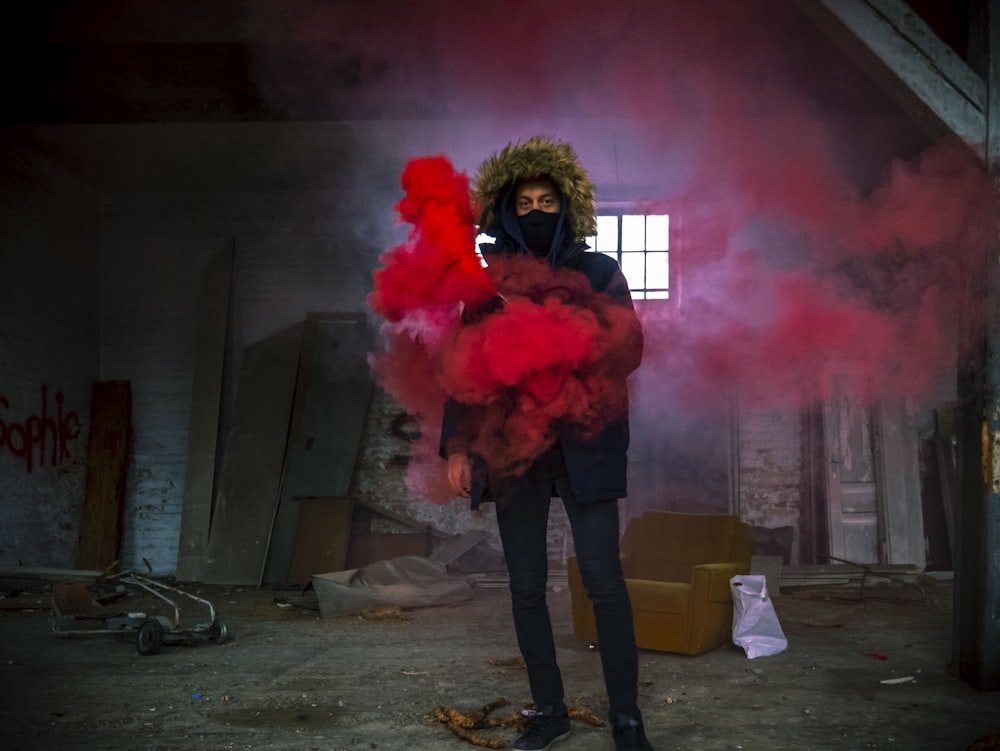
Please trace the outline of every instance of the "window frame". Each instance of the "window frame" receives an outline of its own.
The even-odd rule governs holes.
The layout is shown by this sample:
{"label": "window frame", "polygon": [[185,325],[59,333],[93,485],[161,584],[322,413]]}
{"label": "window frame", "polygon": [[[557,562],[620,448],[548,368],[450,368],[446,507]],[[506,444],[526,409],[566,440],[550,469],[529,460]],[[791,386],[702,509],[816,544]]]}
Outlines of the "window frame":
{"label": "window frame", "polygon": [[[617,236],[614,251],[601,248],[597,235],[586,238],[586,242],[597,252],[607,255],[616,261],[628,281],[630,293],[635,303],[651,301],[666,302],[676,300],[676,271],[675,267],[676,251],[673,243],[675,216],[667,212],[652,212],[646,207],[628,202],[598,204],[597,217],[617,217]],[[648,217],[666,217],[667,234],[665,248],[656,248],[650,249],[648,239],[644,237],[643,248],[636,250],[623,250],[623,226],[625,216],[640,216],[644,218],[644,232],[648,231]],[[648,286],[649,264],[650,253],[665,253],[666,270],[666,286]],[[644,254],[642,286],[637,285],[626,273],[624,264],[625,256]]]}

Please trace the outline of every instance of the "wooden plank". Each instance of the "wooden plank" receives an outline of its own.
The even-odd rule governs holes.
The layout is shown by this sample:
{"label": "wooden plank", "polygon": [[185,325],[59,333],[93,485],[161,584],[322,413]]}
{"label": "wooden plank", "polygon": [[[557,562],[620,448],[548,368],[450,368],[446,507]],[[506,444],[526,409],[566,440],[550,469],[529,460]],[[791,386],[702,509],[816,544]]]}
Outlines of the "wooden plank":
{"label": "wooden plank", "polygon": [[922,569],[926,566],[926,549],[920,489],[920,474],[917,430],[903,404],[899,402],[881,401],[876,412],[879,423],[877,432],[879,448],[877,459],[884,493],[883,524],[882,529],[884,562],[890,564],[909,564]]}
{"label": "wooden plank", "polygon": [[370,349],[365,316],[361,314],[312,314],[307,317],[307,331],[312,334],[304,343],[297,394],[301,398],[296,404],[291,431],[285,486],[291,498],[340,496],[348,494],[359,444],[367,415],[373,384],[367,360]]}
{"label": "wooden plank", "polygon": [[287,577],[287,584],[304,586],[310,583],[311,575],[345,570],[347,560],[351,529],[352,503],[349,497],[335,498],[318,498],[304,499],[299,502],[297,525],[292,556]]}
{"label": "wooden plank", "polygon": [[943,511],[945,523],[949,557],[954,561],[956,547],[955,542],[955,495],[957,486],[956,469],[952,447],[954,434],[953,413],[942,410],[936,410],[936,428],[934,436],[934,445],[939,475],[939,480]]}
{"label": "wooden plank", "polygon": [[287,584],[302,499],[344,497],[348,494],[373,388],[367,358],[369,343],[365,316],[360,314],[313,313],[307,317],[281,483],[280,499],[269,540],[266,567],[261,570],[261,581],[274,584]]}
{"label": "wooden plank", "polygon": [[901,0],[796,0],[798,8],[821,29],[927,132],[933,137],[956,134],[982,155],[986,138],[986,83],[959,57]]}
{"label": "wooden plank", "polygon": [[265,560],[268,540],[278,498],[282,462],[286,443],[303,328],[301,324],[296,324],[248,347],[245,353],[230,433],[224,454],[201,581],[209,584],[258,585]]}
{"label": "wooden plank", "polygon": [[217,445],[234,248],[231,241],[229,247],[212,258],[204,273],[199,308],[199,318],[188,434],[188,446],[178,549],[177,578],[182,581],[197,581],[202,577],[211,521]]}
{"label": "wooden plank", "polygon": [[987,76],[986,81],[986,136],[987,142],[984,155],[987,167],[991,174],[995,176],[1000,172],[1000,94],[1000,18],[1000,3],[996,0],[988,0],[988,3],[974,4],[970,11],[970,36],[974,39],[978,36],[986,39]]}
{"label": "wooden plank", "polygon": [[131,415],[131,390],[129,381],[94,382],[92,389],[91,416],[87,461],[86,490],[79,540],[78,565],[82,568],[107,568],[116,562],[120,552],[123,526]]}
{"label": "wooden plank", "polygon": [[0,579],[5,580],[11,579],[26,580],[35,579],[45,581],[61,581],[69,579],[96,579],[104,574],[104,570],[90,569],[66,569],[50,567],[28,567],[17,566],[0,568]]}

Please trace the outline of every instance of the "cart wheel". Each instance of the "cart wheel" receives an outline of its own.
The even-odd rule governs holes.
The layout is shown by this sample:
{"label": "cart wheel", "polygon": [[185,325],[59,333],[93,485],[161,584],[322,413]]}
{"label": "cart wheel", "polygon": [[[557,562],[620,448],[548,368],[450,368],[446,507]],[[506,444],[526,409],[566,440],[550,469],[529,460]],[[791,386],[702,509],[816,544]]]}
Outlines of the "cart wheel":
{"label": "cart wheel", "polygon": [[227,635],[227,629],[224,623],[220,621],[213,621],[210,628],[208,637],[210,641],[216,644],[221,644],[225,642]]}
{"label": "cart wheel", "polygon": [[136,639],[136,650],[138,654],[146,656],[158,652],[162,643],[163,633],[163,626],[158,620],[152,619],[144,621],[139,627]]}

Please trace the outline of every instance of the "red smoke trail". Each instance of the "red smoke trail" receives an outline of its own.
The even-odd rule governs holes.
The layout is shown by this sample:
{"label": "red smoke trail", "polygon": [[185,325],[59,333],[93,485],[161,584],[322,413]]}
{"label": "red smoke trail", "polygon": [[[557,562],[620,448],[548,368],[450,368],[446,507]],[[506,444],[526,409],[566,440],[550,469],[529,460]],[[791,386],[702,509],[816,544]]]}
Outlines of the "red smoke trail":
{"label": "red smoke trail", "polygon": [[475,226],[469,194],[468,176],[457,172],[444,156],[410,160],[400,178],[406,196],[395,205],[401,219],[413,225],[408,241],[379,258],[384,267],[373,274],[375,288],[368,301],[372,310],[394,324],[417,311],[453,307],[459,303],[474,304],[496,295],[492,283],[473,250]]}
{"label": "red smoke trail", "polygon": [[401,219],[413,225],[406,242],[379,257],[383,267],[373,272],[374,290],[367,299],[370,309],[388,320],[383,329],[386,352],[370,356],[371,368],[382,386],[404,410],[415,417],[421,425],[421,436],[411,452],[408,481],[413,489],[443,503],[450,495],[437,455],[436,440],[447,393],[437,374],[447,333],[458,325],[461,304],[475,304],[496,295],[488,275],[474,252],[475,227],[467,175],[457,172],[444,156],[409,160],[400,178],[405,195],[395,206]]}
{"label": "red smoke trail", "polygon": [[[421,444],[412,452],[408,483],[413,491],[441,503],[453,496],[443,479],[444,464],[437,456],[436,443],[444,400],[450,396],[476,409],[476,431],[466,437],[472,447],[489,457],[492,469],[516,472],[553,443],[555,422],[570,421],[584,432],[597,430],[624,413],[628,402],[618,361],[604,357],[635,333],[635,320],[629,307],[611,303],[608,295],[594,293],[583,274],[564,269],[553,271],[547,263],[527,256],[492,260],[487,273],[475,253],[468,183],[443,156],[409,161],[401,179],[407,195],[396,205],[401,217],[414,225],[407,242],[382,256],[383,267],[373,273],[375,289],[368,299],[371,309],[388,320],[383,329],[386,351],[370,359],[381,386],[421,424]],[[460,324],[460,304],[473,311],[479,304],[495,298],[498,290],[504,294],[502,307],[478,321]]]}

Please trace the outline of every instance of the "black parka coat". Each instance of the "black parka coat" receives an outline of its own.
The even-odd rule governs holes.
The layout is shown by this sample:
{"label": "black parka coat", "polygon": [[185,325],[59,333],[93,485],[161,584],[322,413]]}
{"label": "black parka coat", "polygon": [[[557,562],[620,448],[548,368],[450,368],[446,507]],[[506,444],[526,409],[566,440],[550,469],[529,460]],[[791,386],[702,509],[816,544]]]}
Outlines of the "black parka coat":
{"label": "black parka coat", "polygon": [[[622,380],[640,365],[643,348],[642,330],[634,311],[626,280],[617,263],[602,253],[591,252],[581,238],[597,233],[593,187],[570,145],[535,136],[522,144],[513,144],[484,162],[475,181],[474,199],[481,210],[481,228],[496,239],[495,244],[481,246],[486,261],[498,254],[528,253],[518,230],[513,199],[515,185],[521,180],[546,176],[552,179],[561,192],[561,216],[556,240],[546,259],[554,269],[571,269],[584,275],[595,293],[606,293],[612,303],[626,306],[633,316],[627,335],[619,343],[614,370]],[[571,425],[559,425],[558,432],[571,488],[580,502],[622,498],[627,494],[627,451],[630,439],[627,411],[596,433],[584,436]],[[445,404],[439,453],[445,457],[456,448],[454,442],[462,423],[475,410],[452,399]],[[489,473],[488,457],[473,456],[472,509],[477,508],[482,500]]]}

